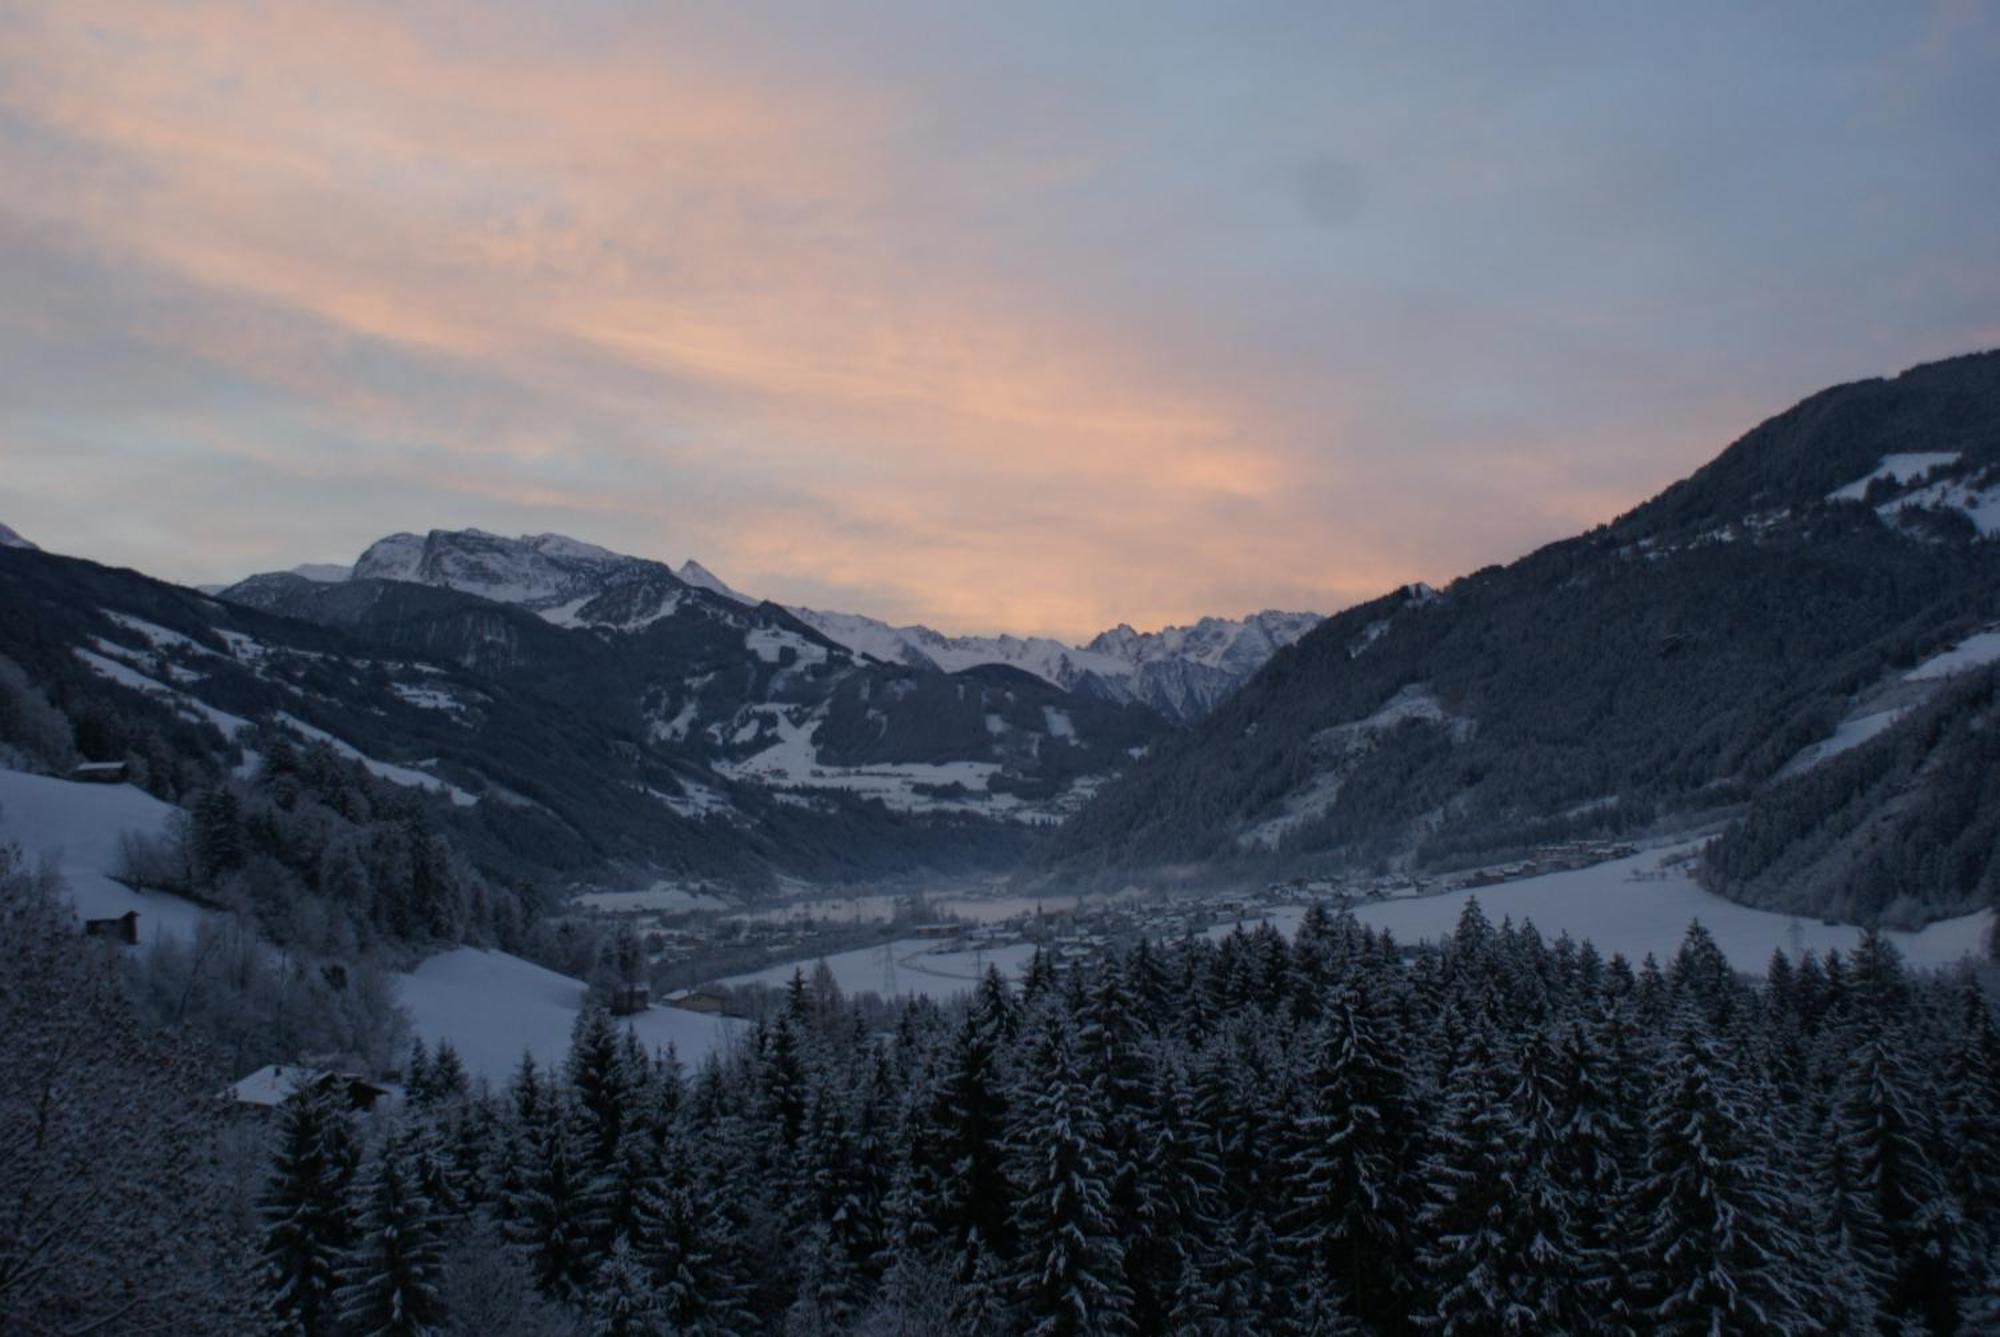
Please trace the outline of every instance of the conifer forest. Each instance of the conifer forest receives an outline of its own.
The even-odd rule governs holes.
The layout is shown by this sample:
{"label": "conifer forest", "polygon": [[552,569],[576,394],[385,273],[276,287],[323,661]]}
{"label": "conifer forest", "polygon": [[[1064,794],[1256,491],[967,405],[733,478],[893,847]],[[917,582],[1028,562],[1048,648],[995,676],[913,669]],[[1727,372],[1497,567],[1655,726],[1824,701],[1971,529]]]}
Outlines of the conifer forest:
{"label": "conifer forest", "polygon": [[471,1090],[452,1052],[413,1055],[409,1112],[364,1136],[334,1103],[302,1097],[287,1104],[260,1200],[271,1308],[294,1332],[409,1331],[447,1319],[445,1258],[475,1242],[492,1288],[555,1330],[609,1334],[1622,1333],[1972,1332],[2000,1322],[1994,1255],[2000,1227],[2000,1024],[1976,983],[1909,972],[1879,934],[1850,954],[1775,958],[1763,984],[1745,983],[1697,926],[1667,963],[1603,959],[1591,946],[1484,919],[1474,903],[1449,944],[1410,952],[1338,915],[1313,913],[1291,943],[1269,931],[1135,949],[1072,972],[1038,960],[1015,989],[994,976],[963,1006],[906,1005],[886,1028],[803,975],[740,1052],[690,1073],[669,1053],[641,1053],[602,1012],[584,1016],[560,1071],[524,1064],[504,1091]]}

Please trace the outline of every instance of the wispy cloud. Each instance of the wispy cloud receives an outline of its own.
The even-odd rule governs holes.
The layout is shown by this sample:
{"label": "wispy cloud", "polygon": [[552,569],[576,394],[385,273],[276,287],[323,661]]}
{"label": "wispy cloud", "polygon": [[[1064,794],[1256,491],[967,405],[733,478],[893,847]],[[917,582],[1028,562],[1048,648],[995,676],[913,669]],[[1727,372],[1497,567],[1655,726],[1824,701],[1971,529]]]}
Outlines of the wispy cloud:
{"label": "wispy cloud", "polygon": [[[1995,263],[1991,51],[1939,65],[1925,18],[1821,26],[1802,50],[1782,23],[1742,24],[1739,50],[1693,42],[1678,29],[1445,25],[1274,11],[1229,25],[1202,9],[813,12],[753,6],[701,12],[618,5],[16,3],[0,5],[0,507],[32,538],[192,580],[352,549],[390,527],[555,528],[669,560],[692,554],[760,593],[966,628],[1068,633],[1274,605],[1335,606],[1407,578],[1441,578],[1618,511],[1796,392],[1949,350],[1992,326]],[[1856,259],[1889,267],[1921,247],[1888,305]],[[1717,124],[1760,106],[1770,119],[1717,148]],[[1861,108],[1895,87],[1907,111],[1867,122]],[[1916,197],[1937,207],[1885,217],[1867,200]],[[1860,123],[1836,152],[1807,127]]]}

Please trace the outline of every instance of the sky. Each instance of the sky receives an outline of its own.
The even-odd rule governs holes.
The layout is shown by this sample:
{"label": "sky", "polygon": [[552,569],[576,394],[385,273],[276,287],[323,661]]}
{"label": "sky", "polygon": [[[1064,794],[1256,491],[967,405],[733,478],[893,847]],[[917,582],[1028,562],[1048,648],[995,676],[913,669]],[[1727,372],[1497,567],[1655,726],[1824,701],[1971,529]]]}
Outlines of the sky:
{"label": "sky", "polygon": [[1591,4],[723,4],[220,0],[0,0],[0,519],[42,545],[195,584],[308,561],[347,561],[383,533],[448,528],[560,533],[674,563],[691,556],[756,595],[963,632],[1085,635],[1272,607],[1331,611],[1415,578],[1438,582],[1615,517],[1814,389],[2000,343],[2000,3]]}

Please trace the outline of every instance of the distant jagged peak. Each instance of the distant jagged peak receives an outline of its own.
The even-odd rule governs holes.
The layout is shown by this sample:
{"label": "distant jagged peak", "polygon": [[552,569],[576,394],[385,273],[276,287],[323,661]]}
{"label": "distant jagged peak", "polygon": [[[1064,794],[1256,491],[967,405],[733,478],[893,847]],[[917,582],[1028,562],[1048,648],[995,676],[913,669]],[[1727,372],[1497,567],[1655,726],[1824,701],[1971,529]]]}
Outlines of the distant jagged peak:
{"label": "distant jagged peak", "polygon": [[1202,714],[1283,647],[1295,641],[1323,620],[1319,614],[1265,611],[1240,619],[1205,617],[1193,624],[1142,633],[1123,623],[1079,647],[1045,637],[989,636],[948,636],[923,625],[897,626],[861,615],[793,607],[792,613],[837,643],[879,660],[953,672],[990,663],[1013,666],[1067,690],[1084,690],[1110,699],[1143,701],[1175,719],[1190,720]]}
{"label": "distant jagged peak", "polygon": [[1237,619],[1207,616],[1190,625],[1169,625],[1155,632],[1138,632],[1126,623],[1098,635],[1083,648],[1089,652],[1112,656],[1136,666],[1166,658],[1183,659],[1223,668],[1232,659],[1255,658],[1259,663],[1284,645],[1291,644],[1325,619],[1318,613],[1265,610]]}
{"label": "distant jagged peak", "polygon": [[26,539],[10,527],[4,524],[0,524],[0,547],[16,548],[34,551],[39,551],[37,545]]}

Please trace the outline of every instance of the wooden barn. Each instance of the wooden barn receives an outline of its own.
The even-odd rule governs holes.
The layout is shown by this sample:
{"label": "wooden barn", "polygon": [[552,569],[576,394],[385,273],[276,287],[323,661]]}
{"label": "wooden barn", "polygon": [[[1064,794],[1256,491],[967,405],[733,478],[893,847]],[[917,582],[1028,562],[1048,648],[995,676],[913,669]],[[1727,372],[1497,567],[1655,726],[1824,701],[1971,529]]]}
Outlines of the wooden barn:
{"label": "wooden barn", "polygon": [[649,985],[641,983],[614,986],[611,995],[610,1010],[613,1016],[629,1016],[648,1010],[651,1006]]}
{"label": "wooden barn", "polygon": [[121,784],[128,780],[128,764],[122,761],[114,762],[88,762],[77,765],[72,771],[70,777],[73,781],[90,783]]}

